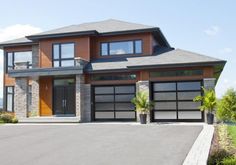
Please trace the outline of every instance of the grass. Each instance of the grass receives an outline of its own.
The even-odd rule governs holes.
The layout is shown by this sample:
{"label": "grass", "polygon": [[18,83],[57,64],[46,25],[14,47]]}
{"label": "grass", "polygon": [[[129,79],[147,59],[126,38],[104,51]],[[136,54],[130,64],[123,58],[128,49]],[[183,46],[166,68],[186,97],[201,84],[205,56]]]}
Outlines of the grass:
{"label": "grass", "polygon": [[232,140],[234,146],[236,147],[236,126],[228,126],[228,131],[229,135]]}
{"label": "grass", "polygon": [[0,124],[3,124],[4,123],[1,119],[0,122]]}

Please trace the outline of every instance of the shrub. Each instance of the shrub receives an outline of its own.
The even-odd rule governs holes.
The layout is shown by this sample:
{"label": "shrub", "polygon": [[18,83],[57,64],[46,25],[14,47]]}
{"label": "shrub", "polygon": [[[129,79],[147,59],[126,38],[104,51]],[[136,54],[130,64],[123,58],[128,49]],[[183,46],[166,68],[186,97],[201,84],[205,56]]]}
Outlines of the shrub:
{"label": "shrub", "polygon": [[216,114],[218,119],[222,120],[223,121],[236,121],[236,92],[232,87],[230,90],[229,88],[222,98],[218,103],[218,108]]}
{"label": "shrub", "polygon": [[234,157],[230,157],[228,158],[224,158],[221,162],[222,165],[236,165],[236,158]]}
{"label": "shrub", "polygon": [[223,149],[219,150],[218,150],[214,152],[209,156],[207,164],[210,165],[221,165],[222,161],[227,158],[231,158],[234,156],[225,150],[221,150]]}
{"label": "shrub", "polygon": [[15,114],[9,113],[1,113],[0,116],[0,120],[1,120],[5,123],[17,123],[18,121],[18,119],[13,115]]}

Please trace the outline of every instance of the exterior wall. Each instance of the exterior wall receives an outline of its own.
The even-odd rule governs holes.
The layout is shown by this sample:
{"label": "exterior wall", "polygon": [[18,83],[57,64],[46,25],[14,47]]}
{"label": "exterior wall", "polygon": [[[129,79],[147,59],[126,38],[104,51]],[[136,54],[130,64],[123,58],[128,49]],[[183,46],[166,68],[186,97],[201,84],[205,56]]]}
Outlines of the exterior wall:
{"label": "exterior wall", "polygon": [[107,42],[127,40],[136,40],[141,39],[143,42],[143,54],[141,55],[151,55],[153,51],[152,44],[152,34],[150,33],[140,33],[138,34],[133,34],[123,35],[107,36],[93,37],[91,40],[91,57],[92,59],[99,58],[106,58],[115,57],[113,56],[100,56],[100,43],[103,42]]}
{"label": "exterior wall", "polygon": [[39,87],[40,99],[40,115],[43,116],[51,116],[53,114],[52,107],[52,89],[53,91],[52,86],[52,77],[41,77],[39,80],[39,85],[40,83]]}
{"label": "exterior wall", "polygon": [[48,68],[52,67],[52,45],[55,43],[62,43],[71,42],[75,43],[75,57],[80,57],[89,61],[90,59],[90,38],[88,37],[72,37],[69,38],[55,39],[53,39],[43,40],[39,42],[40,47],[39,45],[40,50],[39,55],[40,53],[40,67],[43,68]]}

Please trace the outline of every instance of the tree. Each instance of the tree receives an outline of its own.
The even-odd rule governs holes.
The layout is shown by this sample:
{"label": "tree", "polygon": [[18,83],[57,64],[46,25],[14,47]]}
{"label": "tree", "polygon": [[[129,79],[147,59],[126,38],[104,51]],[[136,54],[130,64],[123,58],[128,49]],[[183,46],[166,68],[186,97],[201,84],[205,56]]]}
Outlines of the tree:
{"label": "tree", "polygon": [[218,101],[218,107],[216,115],[217,115],[217,118],[223,121],[236,121],[236,92],[233,88],[229,88],[223,96],[221,100]]}

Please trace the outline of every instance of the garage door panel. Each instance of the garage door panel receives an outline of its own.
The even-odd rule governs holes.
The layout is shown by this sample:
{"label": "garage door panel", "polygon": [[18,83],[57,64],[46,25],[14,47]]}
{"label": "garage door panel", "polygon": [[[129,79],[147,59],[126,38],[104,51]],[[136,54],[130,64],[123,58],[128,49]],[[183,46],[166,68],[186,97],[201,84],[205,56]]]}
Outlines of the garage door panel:
{"label": "garage door panel", "polygon": [[154,91],[175,91],[176,89],[176,84],[174,83],[155,83],[154,85],[154,89],[153,87]]}
{"label": "garage door panel", "polygon": [[132,94],[130,95],[116,95],[115,97],[115,101],[118,102],[131,102],[131,101],[134,97],[136,95]]}
{"label": "garage door panel", "polygon": [[162,112],[164,111],[155,111],[154,114],[154,118],[157,119],[176,119],[177,115],[176,111]]}
{"label": "garage door panel", "polygon": [[114,108],[114,104],[112,103],[96,103],[95,106],[95,110],[99,111],[100,110],[112,110],[113,112]]}
{"label": "garage door panel", "polygon": [[154,93],[154,100],[176,100],[176,92],[167,92],[165,93]]}
{"label": "garage door panel", "polygon": [[113,102],[114,100],[114,95],[96,95],[95,98],[95,102]]}
{"label": "garage door panel", "polygon": [[201,92],[178,92],[178,100],[193,100],[196,96],[201,95]]}
{"label": "garage door panel", "polygon": [[107,119],[114,118],[114,112],[95,112],[95,118],[98,119]]}
{"label": "garage door panel", "polygon": [[178,114],[178,118],[181,119],[201,119],[202,118],[202,114],[201,111],[179,111]]}
{"label": "garage door panel", "polygon": [[114,92],[114,91],[113,87],[95,87],[95,94],[113,94]]}
{"label": "garage door panel", "polygon": [[115,93],[135,93],[135,87],[133,86],[118,86],[120,87],[115,87]]}
{"label": "garage door panel", "polygon": [[171,110],[169,109],[173,110],[176,110],[176,102],[155,102],[154,105],[154,109],[157,110]]}
{"label": "garage door panel", "polygon": [[117,112],[115,113],[116,119],[135,119],[135,112],[133,111],[131,112]]}
{"label": "garage door panel", "polygon": [[177,85],[178,90],[201,90],[201,82],[178,82]]}
{"label": "garage door panel", "polygon": [[201,102],[178,102],[178,109],[199,109],[199,106],[201,106]]}
{"label": "garage door panel", "polygon": [[135,106],[131,103],[116,103],[115,106],[116,110],[134,110],[135,108]]}

